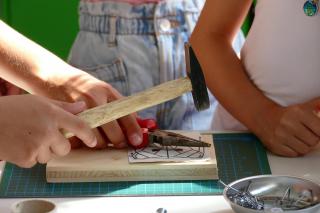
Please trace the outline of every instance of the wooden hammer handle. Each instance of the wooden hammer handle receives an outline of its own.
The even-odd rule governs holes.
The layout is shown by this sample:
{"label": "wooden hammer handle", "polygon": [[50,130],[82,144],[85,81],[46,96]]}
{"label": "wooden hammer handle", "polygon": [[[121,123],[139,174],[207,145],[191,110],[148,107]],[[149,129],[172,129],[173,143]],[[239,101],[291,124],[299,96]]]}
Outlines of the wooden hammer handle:
{"label": "wooden hammer handle", "polygon": [[[185,77],[175,80],[169,81],[141,92],[103,105],[84,111],[78,115],[81,119],[88,123],[91,128],[94,128],[122,117],[141,110],[171,100],[180,96],[183,94],[192,90],[192,86],[189,77]],[[75,134],[70,132],[62,131],[65,137],[69,138]]]}

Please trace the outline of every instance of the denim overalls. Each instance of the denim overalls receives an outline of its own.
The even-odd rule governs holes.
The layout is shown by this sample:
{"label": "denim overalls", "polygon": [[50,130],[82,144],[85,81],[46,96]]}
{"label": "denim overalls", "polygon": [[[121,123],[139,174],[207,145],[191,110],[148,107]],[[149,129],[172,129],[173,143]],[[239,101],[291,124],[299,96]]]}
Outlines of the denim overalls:
{"label": "denim overalls", "polygon": [[[150,3],[139,5],[108,1],[81,1],[79,6],[80,16],[80,30],[72,48],[69,58],[70,64],[86,71],[116,88],[122,95],[127,96],[168,81],[186,76],[185,67],[184,44],[188,39],[195,25],[201,10],[204,4],[204,0],[168,0],[157,3]],[[157,120],[159,127],[163,129],[204,130],[210,129],[214,107],[216,103],[214,97],[210,95],[212,105],[210,109],[200,112],[195,111],[191,94],[186,94],[176,99],[150,108],[137,113],[143,118],[153,118]],[[242,34],[239,34],[234,44],[235,51],[239,52],[244,40]]]}

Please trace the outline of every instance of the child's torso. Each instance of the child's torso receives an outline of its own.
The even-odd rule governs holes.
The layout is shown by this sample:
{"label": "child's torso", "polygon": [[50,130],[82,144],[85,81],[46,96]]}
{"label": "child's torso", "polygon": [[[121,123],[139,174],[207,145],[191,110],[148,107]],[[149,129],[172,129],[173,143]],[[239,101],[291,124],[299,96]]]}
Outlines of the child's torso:
{"label": "child's torso", "polygon": [[[303,6],[307,0],[258,0],[255,17],[254,21],[241,53],[241,59],[252,82],[268,97],[281,105],[286,106],[304,102],[314,98],[320,97],[320,13],[313,17],[309,17],[304,13]],[[215,130],[245,130],[246,128],[234,118],[219,104],[216,109],[212,127]]]}
{"label": "child's torso", "polygon": [[256,9],[256,16],[245,45],[242,51],[242,59],[249,75],[254,83],[269,97],[280,104],[285,106],[303,102],[320,96],[320,12],[313,17],[309,17],[304,13],[303,6],[307,0],[259,0]]}

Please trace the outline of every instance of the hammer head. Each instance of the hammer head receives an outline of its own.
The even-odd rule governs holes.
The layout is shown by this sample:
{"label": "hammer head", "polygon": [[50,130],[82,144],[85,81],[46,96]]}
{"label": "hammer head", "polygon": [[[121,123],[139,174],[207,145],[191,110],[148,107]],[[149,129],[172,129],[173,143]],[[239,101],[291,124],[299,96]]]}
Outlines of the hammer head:
{"label": "hammer head", "polygon": [[185,43],[185,48],[186,66],[187,74],[191,82],[192,88],[192,94],[195,106],[198,111],[201,111],[206,109],[210,107],[210,103],[208,93],[204,76],[200,65],[192,48],[189,43]]}

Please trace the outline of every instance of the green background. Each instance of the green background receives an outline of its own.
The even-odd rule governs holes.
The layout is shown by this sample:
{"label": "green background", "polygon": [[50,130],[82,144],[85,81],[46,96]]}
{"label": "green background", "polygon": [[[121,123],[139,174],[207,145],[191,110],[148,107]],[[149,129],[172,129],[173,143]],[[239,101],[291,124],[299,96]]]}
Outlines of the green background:
{"label": "green background", "polygon": [[[0,18],[24,35],[38,43],[56,54],[63,59],[66,59],[71,46],[78,30],[78,16],[77,9],[79,0],[0,0]],[[247,33],[253,17],[249,15],[243,26],[243,32]]]}
{"label": "green background", "polygon": [[11,26],[29,38],[35,41],[64,59],[66,58],[78,30],[78,14],[77,9],[79,0],[0,0],[0,18],[5,21]]}

